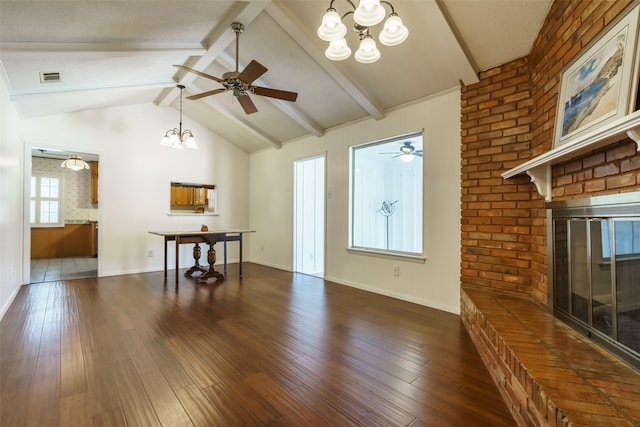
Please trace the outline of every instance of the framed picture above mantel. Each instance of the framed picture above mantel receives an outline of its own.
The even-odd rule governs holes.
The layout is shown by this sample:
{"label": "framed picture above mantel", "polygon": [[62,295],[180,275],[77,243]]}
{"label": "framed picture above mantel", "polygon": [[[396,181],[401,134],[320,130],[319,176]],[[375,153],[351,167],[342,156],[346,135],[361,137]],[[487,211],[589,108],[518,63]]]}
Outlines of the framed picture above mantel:
{"label": "framed picture above mantel", "polygon": [[609,27],[585,50],[564,69],[561,76],[553,144],[553,148],[577,142],[586,134],[592,132],[605,125],[629,114],[635,110],[638,87],[638,23],[640,12],[640,5],[636,3],[627,13]]}

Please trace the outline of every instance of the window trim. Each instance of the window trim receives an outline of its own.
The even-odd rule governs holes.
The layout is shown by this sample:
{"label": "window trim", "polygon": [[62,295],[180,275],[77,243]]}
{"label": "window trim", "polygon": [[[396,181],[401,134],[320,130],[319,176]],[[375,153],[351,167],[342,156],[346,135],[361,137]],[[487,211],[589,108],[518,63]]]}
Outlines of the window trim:
{"label": "window trim", "polygon": [[353,197],[356,168],[354,166],[354,161],[355,149],[390,143],[419,136],[422,138],[423,152],[424,154],[424,129],[419,130],[410,132],[390,137],[357,144],[349,146],[349,188],[348,217],[348,231],[347,252],[350,253],[375,256],[392,259],[400,259],[424,263],[427,258],[425,254],[425,242],[424,237],[425,223],[424,219],[425,195],[424,174],[424,157],[421,158],[423,169],[422,183],[421,208],[422,213],[421,217],[422,225],[421,230],[422,234],[421,239],[421,252],[410,252],[367,247],[354,245],[353,241],[354,237],[354,204]]}

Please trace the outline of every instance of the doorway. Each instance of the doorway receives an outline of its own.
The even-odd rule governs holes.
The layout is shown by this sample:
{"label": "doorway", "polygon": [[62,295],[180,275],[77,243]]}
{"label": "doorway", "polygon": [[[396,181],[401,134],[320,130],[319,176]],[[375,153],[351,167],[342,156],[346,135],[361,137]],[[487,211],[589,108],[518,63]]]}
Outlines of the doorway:
{"label": "doorway", "polygon": [[325,155],[301,160],[294,162],[294,252],[293,271],[320,277],[324,275],[325,211]]}
{"label": "doorway", "polygon": [[[81,153],[49,147],[26,147],[25,158],[25,185],[24,252],[25,258],[24,279],[25,283],[37,283],[91,277],[98,277],[98,176],[99,154]],[[81,158],[89,169],[80,168],[61,168],[61,163],[73,155]]]}

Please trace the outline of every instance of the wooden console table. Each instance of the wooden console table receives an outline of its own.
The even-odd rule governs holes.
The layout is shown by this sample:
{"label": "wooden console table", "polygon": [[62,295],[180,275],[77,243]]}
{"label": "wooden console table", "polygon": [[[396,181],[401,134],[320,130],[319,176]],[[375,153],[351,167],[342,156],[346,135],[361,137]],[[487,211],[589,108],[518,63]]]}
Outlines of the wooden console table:
{"label": "wooden console table", "polygon": [[[220,242],[224,242],[224,272],[226,275],[227,263],[227,251],[226,244],[230,241],[239,241],[239,274],[242,278],[242,242],[243,234],[255,232],[254,230],[244,230],[228,229],[226,230],[196,231],[149,231],[150,234],[158,235],[164,237],[164,277],[167,278],[167,243],[175,240],[175,283],[177,288],[178,282],[179,258],[179,244],[195,244],[193,250],[195,265],[185,272],[185,276],[190,277],[197,271],[202,273],[198,278],[198,282],[203,282],[212,277],[222,280],[225,276],[214,269],[214,264],[216,260],[216,252],[214,248],[215,243]],[[207,259],[209,266],[208,268],[199,265],[200,251],[199,243],[205,243],[209,245],[208,255]]]}

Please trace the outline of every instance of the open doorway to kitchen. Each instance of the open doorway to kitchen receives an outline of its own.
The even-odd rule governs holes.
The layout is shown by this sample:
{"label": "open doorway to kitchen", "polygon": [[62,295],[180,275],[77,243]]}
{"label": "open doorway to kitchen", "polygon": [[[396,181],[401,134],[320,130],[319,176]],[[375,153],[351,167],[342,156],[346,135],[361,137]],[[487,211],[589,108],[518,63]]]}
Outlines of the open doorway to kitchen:
{"label": "open doorway to kitchen", "polygon": [[[25,250],[25,259],[30,260],[24,271],[25,283],[46,282],[98,276],[98,253],[99,208],[98,181],[99,155],[95,154],[44,147],[32,147],[26,157],[31,161],[25,162],[25,195],[26,213],[24,222]],[[75,167],[62,166],[69,158]]]}
{"label": "open doorway to kitchen", "polygon": [[323,277],[324,273],[325,212],[325,159],[324,155],[294,162],[294,257],[293,268],[296,272]]}

